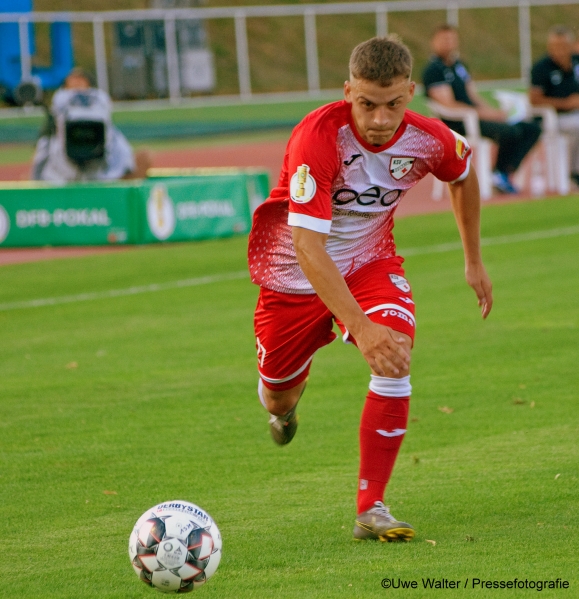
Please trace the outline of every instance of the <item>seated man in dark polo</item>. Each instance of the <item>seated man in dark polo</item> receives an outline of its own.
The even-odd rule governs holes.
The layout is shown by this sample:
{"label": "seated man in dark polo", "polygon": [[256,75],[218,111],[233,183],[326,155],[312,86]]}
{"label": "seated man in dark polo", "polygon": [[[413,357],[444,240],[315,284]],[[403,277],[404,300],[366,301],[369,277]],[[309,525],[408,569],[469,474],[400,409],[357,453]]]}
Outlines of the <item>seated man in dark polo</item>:
{"label": "seated man in dark polo", "polygon": [[567,27],[559,25],[551,28],[548,33],[547,44],[547,54],[535,63],[531,72],[531,85],[529,97],[532,104],[538,106],[544,105],[551,106],[557,110],[559,129],[568,136],[570,144],[570,154],[571,178],[579,185],[579,58],[578,49],[575,45],[575,37],[573,31]]}
{"label": "seated man in dark polo", "polygon": [[[459,59],[459,38],[457,30],[449,25],[440,25],[434,32],[430,43],[434,54],[423,72],[423,81],[426,95],[437,102],[450,108],[473,108],[477,111],[480,121],[481,135],[490,139],[498,144],[498,154],[493,176],[493,184],[497,190],[503,193],[517,193],[510,179],[541,134],[540,126],[533,122],[519,122],[515,124],[507,124],[507,113],[491,106],[480,97],[472,80],[465,66]],[[465,134],[463,123],[459,121],[444,121],[450,128],[463,135]]]}

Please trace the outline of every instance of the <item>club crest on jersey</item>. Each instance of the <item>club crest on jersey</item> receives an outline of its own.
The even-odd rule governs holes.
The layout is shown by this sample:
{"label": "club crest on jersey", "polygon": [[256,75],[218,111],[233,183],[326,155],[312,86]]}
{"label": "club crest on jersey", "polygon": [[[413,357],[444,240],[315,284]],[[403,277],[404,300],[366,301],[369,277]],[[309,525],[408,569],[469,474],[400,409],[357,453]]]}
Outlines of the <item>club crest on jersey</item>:
{"label": "club crest on jersey", "polygon": [[292,177],[290,183],[290,195],[292,200],[297,203],[307,203],[313,198],[316,192],[316,183],[314,179],[310,174],[310,166],[303,164],[297,168],[296,172]]}
{"label": "club crest on jersey", "polygon": [[394,179],[399,180],[409,173],[411,170],[415,161],[415,157],[392,157],[390,161],[390,166],[389,170],[391,175]]}
{"label": "club crest on jersey", "polygon": [[410,292],[410,286],[408,282],[404,277],[394,274],[389,274],[389,278],[394,285],[402,291],[406,293]]}
{"label": "club crest on jersey", "polygon": [[459,134],[451,130],[451,131],[454,136],[456,140],[456,154],[462,161],[465,157],[469,149],[469,146],[465,138]]}

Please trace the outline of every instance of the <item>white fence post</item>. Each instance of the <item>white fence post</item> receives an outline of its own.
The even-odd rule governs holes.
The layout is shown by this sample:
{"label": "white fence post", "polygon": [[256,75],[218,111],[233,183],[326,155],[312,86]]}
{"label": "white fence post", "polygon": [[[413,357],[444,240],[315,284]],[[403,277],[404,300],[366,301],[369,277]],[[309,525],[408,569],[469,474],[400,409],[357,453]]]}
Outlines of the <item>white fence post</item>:
{"label": "white fence post", "polygon": [[530,72],[532,65],[531,27],[530,6],[528,0],[522,0],[519,4],[518,12],[519,22],[519,39],[520,57],[521,79],[527,86],[530,79]]}
{"label": "white fence post", "polygon": [[169,94],[170,100],[174,102],[178,102],[181,96],[181,90],[179,68],[179,60],[177,48],[175,18],[167,18],[164,22],[165,39],[167,66]]}
{"label": "white fence post", "polygon": [[316,16],[315,11],[309,8],[304,11],[304,26],[306,53],[307,74],[308,84],[308,91],[312,94],[317,94],[320,90],[320,79],[318,55],[316,23]]}
{"label": "white fence post", "polygon": [[240,96],[246,99],[250,98],[252,94],[250,72],[250,64],[247,33],[246,16],[244,11],[237,11],[234,18],[235,26],[236,47],[239,85]]}
{"label": "white fence post", "polygon": [[29,20],[22,18],[18,20],[19,32],[20,61],[21,65],[21,80],[29,80],[31,76],[31,60],[29,42]]}
{"label": "white fence post", "polygon": [[448,24],[456,28],[460,27],[459,26],[459,14],[458,5],[452,1],[447,4],[447,24]]}
{"label": "white fence post", "polygon": [[388,35],[388,11],[386,5],[383,4],[378,6],[376,10],[376,33],[377,37],[383,37]]}
{"label": "white fence post", "polygon": [[95,56],[97,87],[109,94],[109,85],[107,67],[104,30],[104,25],[102,19],[93,19],[93,36]]}

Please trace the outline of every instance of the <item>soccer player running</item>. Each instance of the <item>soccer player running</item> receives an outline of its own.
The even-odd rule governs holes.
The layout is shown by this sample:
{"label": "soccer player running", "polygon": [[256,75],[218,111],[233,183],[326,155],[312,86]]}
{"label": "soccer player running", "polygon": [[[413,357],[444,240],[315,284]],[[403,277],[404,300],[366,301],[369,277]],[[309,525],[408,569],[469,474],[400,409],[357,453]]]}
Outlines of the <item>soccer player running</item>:
{"label": "soccer player running", "polygon": [[471,151],[465,139],[440,122],[406,110],[415,90],[410,50],[394,35],[365,41],[354,49],[349,62],[350,76],[344,85],[345,100],[326,105],[307,115],[291,134],[278,185],[256,211],[249,242],[249,263],[252,281],[261,287],[255,317],[260,401],[270,414],[270,431],[275,442],[283,446],[291,441],[297,430],[296,406],[303,392],[314,352],[335,339],[332,329],[334,320],[342,331],[344,341],[356,344],[371,369],[371,378],[360,424],[360,461],[355,539],[410,540],[415,535],[412,525],[394,519],[382,499],[406,430],[411,390],[409,368],[415,329],[414,301],[392,237],[394,211],[408,190],[429,173],[449,183],[452,205],[464,249],[466,279],[477,295],[484,319],[492,308],[491,283],[482,262],[480,247],[480,201],[477,177],[470,163]]}

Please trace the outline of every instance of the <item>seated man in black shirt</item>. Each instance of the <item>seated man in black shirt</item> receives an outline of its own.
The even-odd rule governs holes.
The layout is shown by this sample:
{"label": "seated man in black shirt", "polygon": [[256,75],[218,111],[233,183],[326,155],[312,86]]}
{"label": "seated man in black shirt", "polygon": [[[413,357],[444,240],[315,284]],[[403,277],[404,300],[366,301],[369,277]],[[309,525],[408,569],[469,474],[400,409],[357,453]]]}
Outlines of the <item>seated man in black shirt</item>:
{"label": "seated man in black shirt", "polygon": [[571,176],[575,182],[579,185],[579,54],[575,53],[574,45],[575,37],[571,29],[564,26],[555,26],[549,30],[547,42],[547,55],[536,62],[531,71],[531,88],[529,94],[531,103],[538,106],[543,105],[551,106],[557,110],[559,127],[560,131],[567,134],[570,142]]}
{"label": "seated man in black shirt", "polygon": [[[491,139],[498,144],[498,154],[493,177],[493,185],[502,193],[517,193],[509,178],[520,165],[523,159],[539,138],[542,129],[534,122],[520,122],[508,125],[506,113],[489,105],[480,97],[472,80],[465,66],[459,59],[459,39],[457,30],[448,24],[437,27],[431,40],[431,47],[434,54],[423,72],[423,81],[426,95],[437,102],[451,108],[473,108],[477,111],[480,121],[481,136]],[[444,121],[450,128],[463,135],[465,134],[463,123],[459,121]]]}

